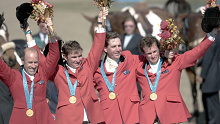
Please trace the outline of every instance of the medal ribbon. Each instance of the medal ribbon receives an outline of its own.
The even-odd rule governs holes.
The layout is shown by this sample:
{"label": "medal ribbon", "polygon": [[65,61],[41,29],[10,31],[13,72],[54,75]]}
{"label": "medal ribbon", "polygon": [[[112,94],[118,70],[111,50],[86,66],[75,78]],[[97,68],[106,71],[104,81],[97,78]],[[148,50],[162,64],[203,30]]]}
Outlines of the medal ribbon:
{"label": "medal ribbon", "polygon": [[156,78],[154,84],[154,86],[152,86],[152,84],[148,76],[147,71],[147,63],[146,61],[145,68],[145,75],[148,80],[149,85],[152,92],[153,93],[155,93],[158,85],[161,72],[161,67],[163,60],[161,57],[160,60],[157,72]]}
{"label": "medal ribbon", "polygon": [[67,68],[65,68],[65,74],[67,78],[69,90],[70,90],[71,96],[75,96],[75,94],[76,88],[78,83],[77,80],[75,81],[74,86],[73,86],[68,73]]}
{"label": "medal ribbon", "polygon": [[33,97],[33,90],[34,82],[33,80],[31,84],[30,95],[29,92],[27,82],[26,77],[24,73],[24,69],[22,69],[23,83],[24,90],[27,104],[28,109],[32,109]]}
{"label": "medal ribbon", "polygon": [[[112,92],[114,92],[115,85],[115,81],[117,69],[119,67],[116,68],[114,74],[113,75],[112,82],[111,84],[107,77],[104,70],[104,58],[101,63],[101,67],[100,68],[102,76],[107,86],[109,91]],[[118,65],[120,61],[120,57],[118,63]]]}

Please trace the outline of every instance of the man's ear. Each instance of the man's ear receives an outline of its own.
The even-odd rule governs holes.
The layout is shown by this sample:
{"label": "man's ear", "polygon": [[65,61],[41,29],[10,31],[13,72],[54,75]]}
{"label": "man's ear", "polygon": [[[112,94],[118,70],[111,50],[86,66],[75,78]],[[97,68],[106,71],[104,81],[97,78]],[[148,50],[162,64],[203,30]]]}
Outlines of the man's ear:
{"label": "man's ear", "polygon": [[63,54],[63,57],[66,62],[67,60],[67,55],[65,54]]}
{"label": "man's ear", "polygon": [[24,58],[22,56],[21,60],[23,66],[24,64]]}
{"label": "man's ear", "polygon": [[106,54],[107,52],[107,48],[105,46],[104,51]]}

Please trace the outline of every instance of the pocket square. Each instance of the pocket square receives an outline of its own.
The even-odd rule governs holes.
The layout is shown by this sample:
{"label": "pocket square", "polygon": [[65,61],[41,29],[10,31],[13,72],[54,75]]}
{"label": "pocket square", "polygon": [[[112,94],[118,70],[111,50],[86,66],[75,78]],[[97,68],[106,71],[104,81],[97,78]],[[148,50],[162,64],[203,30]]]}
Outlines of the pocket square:
{"label": "pocket square", "polygon": [[128,70],[127,70],[123,72],[124,74],[125,75],[131,72]]}
{"label": "pocket square", "polygon": [[168,73],[170,71],[167,69],[163,72],[161,73],[163,74]]}
{"label": "pocket square", "polygon": [[42,84],[44,84],[44,80],[40,81],[37,83],[41,85]]}
{"label": "pocket square", "polygon": [[81,66],[80,70],[84,69],[83,68],[83,66]]}

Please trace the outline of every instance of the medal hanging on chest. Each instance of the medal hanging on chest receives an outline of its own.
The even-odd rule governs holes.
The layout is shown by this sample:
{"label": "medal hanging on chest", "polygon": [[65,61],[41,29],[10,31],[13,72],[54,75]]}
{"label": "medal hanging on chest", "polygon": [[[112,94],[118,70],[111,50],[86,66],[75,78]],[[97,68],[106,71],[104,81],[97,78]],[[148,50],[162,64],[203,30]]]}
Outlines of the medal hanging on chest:
{"label": "medal hanging on chest", "polygon": [[65,66],[65,74],[67,78],[68,86],[70,91],[71,97],[70,95],[69,101],[72,105],[73,104],[77,102],[77,100],[75,96],[76,88],[78,83],[76,78],[76,80],[74,84],[74,86],[73,86],[70,78],[67,70]]}
{"label": "medal hanging on chest", "polygon": [[[116,67],[114,74],[113,73],[112,83],[110,83],[110,81],[108,79],[107,75],[105,74],[104,65],[104,58],[101,63],[101,68],[100,66],[101,73],[103,78],[110,93],[109,94],[109,99],[114,100],[116,98],[116,94],[114,93],[115,83],[116,75],[118,66],[117,69]],[[120,61],[120,57],[118,63],[118,65]]]}
{"label": "medal hanging on chest", "polygon": [[30,95],[29,93],[26,77],[24,71],[24,69],[22,69],[23,84],[25,94],[28,111],[27,109],[26,114],[28,117],[32,117],[34,113],[32,109],[33,97],[33,93],[34,81],[32,81],[30,91]]}
{"label": "medal hanging on chest", "polygon": [[150,88],[152,93],[150,95],[150,99],[153,101],[155,101],[157,98],[156,90],[158,85],[161,72],[161,67],[163,60],[161,57],[160,60],[157,72],[156,78],[154,84],[153,82],[153,86],[148,76],[147,71],[147,62],[145,65],[145,70],[144,70],[146,78],[147,78]]}
{"label": "medal hanging on chest", "polygon": [[28,109],[26,112],[26,115],[29,117],[33,116],[34,113],[32,109]]}

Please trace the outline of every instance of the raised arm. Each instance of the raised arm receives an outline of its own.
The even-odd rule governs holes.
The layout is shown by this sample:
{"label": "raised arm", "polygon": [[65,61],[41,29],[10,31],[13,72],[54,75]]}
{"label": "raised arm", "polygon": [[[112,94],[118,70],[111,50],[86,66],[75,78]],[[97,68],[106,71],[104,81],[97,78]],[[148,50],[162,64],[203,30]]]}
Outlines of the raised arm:
{"label": "raised arm", "polygon": [[87,58],[87,59],[89,63],[90,67],[93,71],[94,72],[96,71],[99,65],[99,62],[101,58],[102,54],[104,50],[105,41],[106,33],[106,32],[103,26],[102,25],[103,19],[103,15],[108,15],[108,11],[107,7],[104,9],[102,8],[99,13],[98,15],[97,24],[98,22],[98,27],[95,33],[94,41],[93,42],[92,47]]}
{"label": "raised arm", "polygon": [[[49,50],[48,54],[46,58],[46,61],[44,63],[46,67],[47,68],[45,68],[48,79],[51,78],[51,77],[54,73],[58,64],[58,62],[60,58],[60,53],[59,48],[58,41],[55,37],[53,33],[52,35],[49,29]],[[48,18],[46,21],[47,26],[48,28],[52,26],[53,26],[53,22],[52,22],[51,18]]]}
{"label": "raised arm", "polygon": [[191,50],[186,52],[182,55],[181,56],[179,60],[178,59],[177,67],[181,70],[188,67],[192,66],[196,63],[199,58],[203,56],[208,49],[213,43],[214,42],[218,42],[220,41],[215,41],[215,36],[219,30],[218,28],[214,28],[212,32],[208,33],[206,37],[204,39],[198,46]]}

